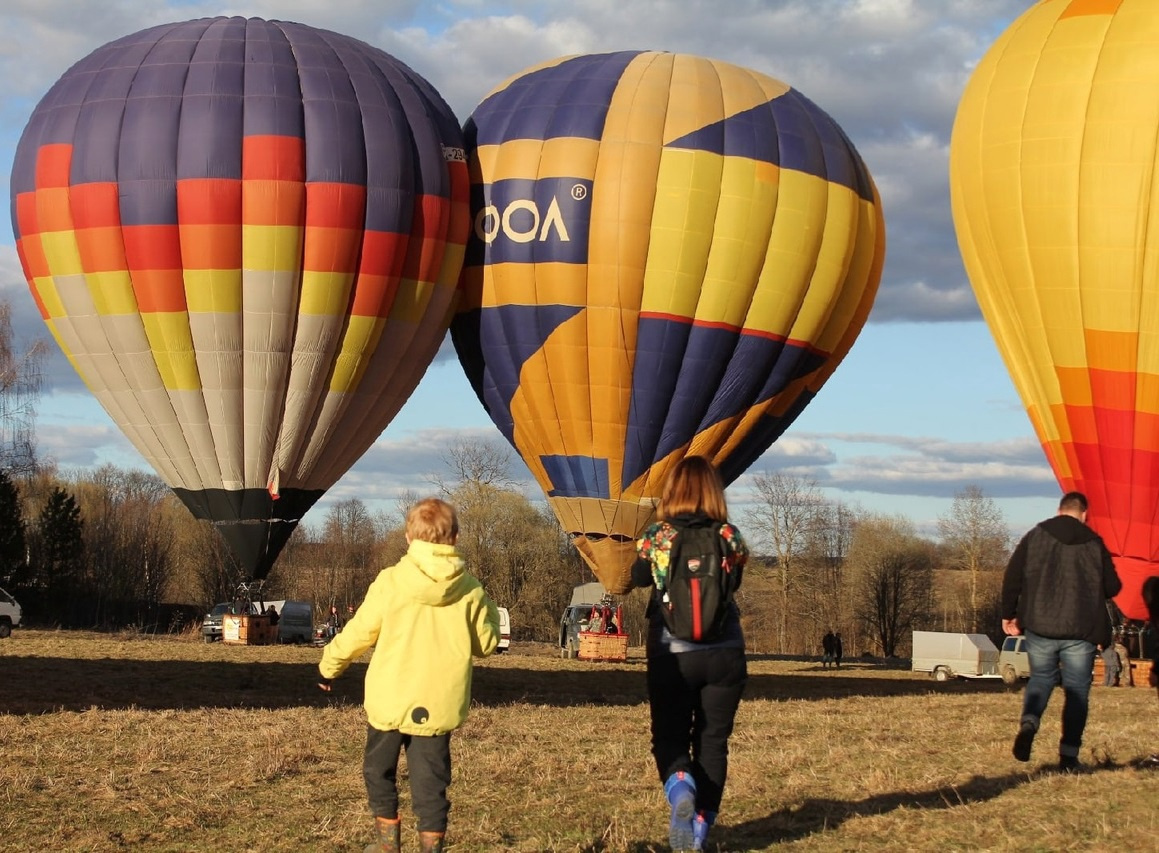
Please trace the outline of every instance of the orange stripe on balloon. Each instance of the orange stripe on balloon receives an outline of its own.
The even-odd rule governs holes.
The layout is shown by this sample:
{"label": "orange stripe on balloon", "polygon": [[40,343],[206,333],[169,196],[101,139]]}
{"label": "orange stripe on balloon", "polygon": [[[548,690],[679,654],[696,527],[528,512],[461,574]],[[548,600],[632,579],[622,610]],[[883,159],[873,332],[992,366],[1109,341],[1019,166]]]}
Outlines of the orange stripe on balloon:
{"label": "orange stripe on balloon", "polygon": [[200,224],[188,225],[183,221],[179,228],[183,268],[191,270],[235,270],[242,268],[242,237],[240,224]]}
{"label": "orange stripe on balloon", "polygon": [[399,234],[379,232],[366,232],[363,239],[362,258],[351,308],[351,315],[385,318],[388,314],[397,292],[402,263],[403,251],[408,237]]}
{"label": "orange stripe on balloon", "polygon": [[357,270],[362,234],[361,229],[306,227],[303,257],[303,270],[314,272],[353,273]]}
{"label": "orange stripe on balloon", "polygon": [[1060,20],[1066,18],[1093,15],[1113,15],[1118,9],[1121,4],[1121,0],[1072,0],[1060,16]]}
{"label": "orange stripe on balloon", "polygon": [[247,225],[272,226],[301,226],[305,218],[306,194],[305,186],[298,182],[263,180],[245,180],[242,186],[242,200],[243,222]]}
{"label": "orange stripe on balloon", "polygon": [[365,217],[366,191],[364,187],[341,183],[327,182],[314,182],[306,185],[306,227],[345,228],[355,228],[362,229]]}
{"label": "orange stripe on balloon", "polygon": [[38,189],[49,188],[63,188],[68,186],[72,151],[72,144],[59,143],[43,145],[37,153],[35,179],[35,185]]}
{"label": "orange stripe on balloon", "polygon": [[64,232],[72,230],[74,226],[71,209],[70,192],[67,187],[49,187],[36,190],[37,216],[38,233]]}
{"label": "orange stripe on balloon", "polygon": [[124,270],[127,264],[120,227],[92,227],[74,232],[83,269],[88,273]]}
{"label": "orange stripe on balloon", "polygon": [[304,138],[274,135],[254,135],[243,138],[242,175],[244,180],[266,180],[296,182],[301,183],[305,178]]}
{"label": "orange stripe on balloon", "polygon": [[37,210],[36,191],[19,193],[16,198],[15,209],[17,232],[23,237],[39,234],[39,219]]}
{"label": "orange stripe on balloon", "polygon": [[76,185],[70,188],[70,208],[74,226],[77,230],[95,228],[119,228],[121,224],[119,212],[119,186],[114,182],[98,182],[86,184]]}
{"label": "orange stripe on balloon", "polygon": [[177,182],[177,196],[178,220],[184,225],[240,225],[242,221],[242,190],[240,181],[233,179],[213,179],[181,180]]}
{"label": "orange stripe on balloon", "polygon": [[416,204],[415,219],[411,231],[415,238],[421,235],[430,235],[423,239],[410,239],[402,271],[402,277],[422,282],[431,282],[435,280],[443,259],[445,250],[447,229],[450,217],[450,206],[447,200],[432,196],[422,196]]}
{"label": "orange stripe on balloon", "polygon": [[1138,362],[1139,346],[1139,338],[1138,331],[1115,331],[1092,329],[1084,329],[1084,337],[1088,368],[1133,373]]}
{"label": "orange stripe on balloon", "polygon": [[125,246],[127,265],[131,274],[134,290],[141,312],[169,312],[186,310],[181,253],[177,225],[141,225],[123,227],[122,232]]}

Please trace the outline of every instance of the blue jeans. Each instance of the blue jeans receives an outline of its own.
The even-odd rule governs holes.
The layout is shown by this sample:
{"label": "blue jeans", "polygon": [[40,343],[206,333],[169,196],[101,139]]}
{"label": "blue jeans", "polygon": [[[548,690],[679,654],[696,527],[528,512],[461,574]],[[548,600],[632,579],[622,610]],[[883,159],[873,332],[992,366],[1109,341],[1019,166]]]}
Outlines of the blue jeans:
{"label": "blue jeans", "polygon": [[1062,734],[1059,750],[1060,757],[1078,757],[1087,718],[1090,687],[1096,650],[1094,644],[1081,639],[1056,639],[1046,638],[1026,631],[1026,643],[1031,675],[1025,689],[1021,722],[1032,724],[1036,731],[1054,688],[1061,683],[1065,696],[1062,717]]}

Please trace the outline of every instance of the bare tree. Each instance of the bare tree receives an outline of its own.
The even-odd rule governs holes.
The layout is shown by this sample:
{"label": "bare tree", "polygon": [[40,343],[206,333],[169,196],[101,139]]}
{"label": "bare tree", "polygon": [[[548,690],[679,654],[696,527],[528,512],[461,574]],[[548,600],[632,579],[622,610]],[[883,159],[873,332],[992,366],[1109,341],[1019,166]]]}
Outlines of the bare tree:
{"label": "bare tree", "polygon": [[23,352],[19,351],[14,338],[11,323],[11,305],[6,301],[0,301],[0,466],[11,475],[27,475],[36,469],[35,415],[42,381],[41,364],[48,351],[48,345],[43,339],[35,341]]}
{"label": "bare tree", "polygon": [[778,579],[778,653],[788,651],[788,630],[790,613],[794,604],[794,587],[798,580],[798,559],[806,552],[811,534],[815,529],[817,518],[825,503],[815,480],[780,472],[762,472],[753,476],[753,486],[757,496],[755,507],[749,511],[745,529],[753,540],[766,548],[776,561],[774,569]]}
{"label": "bare tree", "polygon": [[375,552],[378,539],[374,520],[360,499],[347,499],[334,504],[327,513],[323,526],[323,538],[326,543],[329,580],[326,605],[337,604],[342,609],[360,600],[379,570],[375,562]]}
{"label": "bare tree", "polygon": [[849,555],[849,565],[854,587],[856,614],[861,621],[866,635],[886,656],[893,656],[906,637],[927,618],[931,606],[932,584],[932,544],[916,536],[909,521],[900,517],[873,516],[863,519],[857,527]]}
{"label": "bare tree", "polygon": [[[969,600],[970,632],[979,632],[979,615],[981,611],[992,609],[990,599],[997,595],[997,585],[994,580],[1008,558],[1010,542],[1009,528],[1001,511],[993,500],[985,495],[978,486],[970,485],[955,495],[949,514],[939,518],[938,525],[946,552],[954,568],[969,572],[970,579]],[[985,585],[980,582],[985,573],[992,573],[991,582]]]}

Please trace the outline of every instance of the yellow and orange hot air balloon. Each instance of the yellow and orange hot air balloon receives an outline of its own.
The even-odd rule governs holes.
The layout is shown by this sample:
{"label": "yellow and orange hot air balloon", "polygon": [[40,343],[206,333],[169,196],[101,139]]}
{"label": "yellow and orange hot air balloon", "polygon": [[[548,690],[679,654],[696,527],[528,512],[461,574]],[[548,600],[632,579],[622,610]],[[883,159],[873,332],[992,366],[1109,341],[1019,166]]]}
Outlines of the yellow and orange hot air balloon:
{"label": "yellow and orange hot air balloon", "polygon": [[636,538],[650,519],[667,473],[686,453],[707,456],[730,483],[760,456],[813,397],[849,350],[866,320],[878,285],[884,256],[884,226],[879,198],[864,162],[835,122],[801,93],[770,77],[720,61],[680,54],[627,51],[560,58],[525,71],[498,87],[475,110],[465,128],[472,187],[473,230],[464,267],[464,293],[451,332],[462,364],[490,416],[531,468],[565,530],[608,590],[625,591]]}
{"label": "yellow and orange hot air balloon", "polygon": [[988,51],[973,74],[959,105],[951,142],[950,177],[954,221],[965,266],[983,312],[1062,489],[1084,491],[1090,502],[1089,521],[1115,556],[1124,587],[1116,602],[1127,618],[1146,618],[1140,590],[1146,576],[1159,573],[1159,169],[1159,6],[1151,0],[1041,0],[1016,20]]}
{"label": "yellow and orange hot air balloon", "polygon": [[445,335],[453,309],[468,227],[468,181],[459,122],[432,86],[396,59],[356,39],[297,23],[235,18],[210,18],[158,26],[104,45],[69,69],[35,108],[17,148],[11,183],[13,222],[23,268],[44,320],[88,387],[137,448],[195,514],[216,524],[251,576],[263,578],[299,519],[373,442],[412,392]]}

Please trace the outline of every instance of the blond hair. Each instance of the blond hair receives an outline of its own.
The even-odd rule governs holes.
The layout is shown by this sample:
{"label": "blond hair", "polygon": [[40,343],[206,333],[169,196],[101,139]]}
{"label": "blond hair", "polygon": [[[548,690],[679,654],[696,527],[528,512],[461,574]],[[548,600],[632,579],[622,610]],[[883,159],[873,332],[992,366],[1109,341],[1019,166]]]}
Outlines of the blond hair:
{"label": "blond hair", "polygon": [[433,497],[424,499],[413,505],[407,513],[405,531],[408,541],[420,540],[436,544],[455,545],[459,530],[457,515],[454,508],[444,501]]}
{"label": "blond hair", "polygon": [[699,456],[688,456],[681,460],[671,471],[663,489],[657,512],[659,520],[669,520],[678,515],[701,513],[713,520],[723,522],[727,520],[727,510],[723,482],[715,466],[706,458]]}

